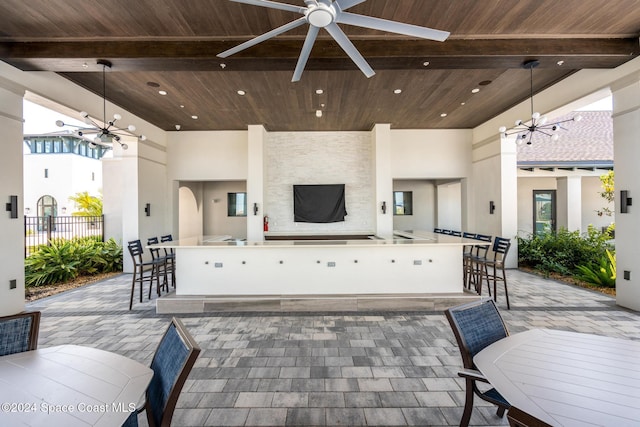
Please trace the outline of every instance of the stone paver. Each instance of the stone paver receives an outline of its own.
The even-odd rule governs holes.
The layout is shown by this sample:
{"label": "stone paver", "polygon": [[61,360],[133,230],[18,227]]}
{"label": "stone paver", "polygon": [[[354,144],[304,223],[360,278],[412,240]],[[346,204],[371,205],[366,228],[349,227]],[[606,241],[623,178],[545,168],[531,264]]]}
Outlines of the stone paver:
{"label": "stone paver", "polygon": [[[458,426],[464,401],[464,383],[457,375],[461,360],[452,332],[442,312],[384,313],[277,313],[220,313],[178,315],[202,348],[202,352],[183,389],[173,420],[172,426],[214,426],[293,425],[304,426],[365,425]],[[39,347],[69,344],[91,346],[121,354],[148,365],[171,316],[155,314],[155,300],[135,303],[132,311],[127,310],[131,276],[124,275],[28,304],[28,308],[42,310]],[[616,306],[612,297],[513,270],[508,272],[511,310],[506,310],[503,292],[499,290],[498,306],[511,333],[541,327],[583,332],[640,340],[640,314]],[[493,406],[477,399],[470,425],[479,426],[507,425],[507,421],[497,417]],[[146,425],[145,415],[140,415],[140,425]]]}

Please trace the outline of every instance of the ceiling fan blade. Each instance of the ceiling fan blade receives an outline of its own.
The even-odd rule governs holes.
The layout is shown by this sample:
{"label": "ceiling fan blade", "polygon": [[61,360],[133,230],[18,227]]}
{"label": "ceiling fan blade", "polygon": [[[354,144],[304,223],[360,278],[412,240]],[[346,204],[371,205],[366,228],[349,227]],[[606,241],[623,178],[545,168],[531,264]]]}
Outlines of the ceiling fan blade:
{"label": "ceiling fan blade", "polygon": [[325,28],[358,67],[368,78],[373,76],[375,72],[356,48],[340,28],[334,23],[332,23],[325,27]]}
{"label": "ceiling fan blade", "polygon": [[307,9],[306,7],[295,6],[293,5],[282,3],[266,0],[229,0],[231,1],[246,4],[264,7],[283,10],[288,11],[304,14]]}
{"label": "ceiling fan blade", "polygon": [[337,14],[336,22],[366,28],[405,35],[415,37],[439,41],[443,41],[447,39],[450,34],[449,32],[408,24],[367,16],[345,12]]}
{"label": "ceiling fan blade", "polygon": [[300,26],[306,23],[305,16],[298,19],[261,35],[245,42],[235,47],[225,51],[217,54],[218,57],[225,58],[276,36],[290,30]]}
{"label": "ceiling fan blade", "polygon": [[367,0],[335,0],[335,4],[339,6],[341,10],[345,10],[363,2]]}
{"label": "ceiling fan blade", "polygon": [[300,80],[302,74],[305,67],[310,54],[319,31],[319,28],[312,25],[310,25],[303,47],[297,62],[293,77],[292,78],[292,82],[296,82]]}

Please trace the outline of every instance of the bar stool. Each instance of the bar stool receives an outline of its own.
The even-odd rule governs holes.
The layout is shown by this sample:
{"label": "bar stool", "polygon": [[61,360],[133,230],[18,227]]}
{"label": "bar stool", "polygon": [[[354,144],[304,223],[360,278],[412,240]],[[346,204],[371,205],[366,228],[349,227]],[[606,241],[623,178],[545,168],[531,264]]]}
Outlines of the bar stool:
{"label": "bar stool", "polygon": [[[474,245],[469,244],[463,246],[463,283],[466,288],[467,286],[469,274],[471,274],[472,269],[472,263],[471,258],[473,254]],[[475,239],[477,234],[467,232],[463,232],[462,238]]]}
{"label": "bar stool", "polygon": [[156,281],[156,290],[158,297],[160,294],[160,274],[162,261],[159,260],[143,261],[143,248],[140,240],[128,241],[128,249],[134,264],[130,302],[129,310],[132,310],[132,306],[135,287],[138,282],[140,285],[140,301],[141,303],[143,298],[142,296],[144,283],[149,283],[149,293],[148,298],[151,299],[151,291],[153,286],[153,282]]}
{"label": "bar stool", "polygon": [[[167,257],[170,268],[171,276],[171,284],[174,289],[176,285],[175,276],[175,252],[174,248],[166,248],[165,246],[164,251],[166,257]],[[168,242],[173,241],[172,234],[167,234],[169,235],[164,235],[160,237],[160,242]]]}
{"label": "bar stool", "polygon": [[491,281],[493,281],[493,289],[494,293],[493,298],[496,303],[497,301],[497,282],[501,280],[504,284],[505,295],[507,304],[507,309],[510,309],[505,268],[505,261],[511,245],[510,239],[496,237],[493,244],[492,251],[492,255],[490,255],[481,263],[480,278],[480,282],[479,287],[481,288],[484,280],[486,279],[489,291],[489,295],[491,295]]}
{"label": "bar stool", "polygon": [[[160,253],[162,248],[156,247],[150,247],[149,250],[151,254],[153,260],[159,262],[160,270],[158,274],[163,278],[163,284],[161,287],[167,292],[169,291],[168,286],[168,277],[171,273],[170,263],[172,263],[167,256]],[[159,241],[158,237],[152,237],[147,239],[147,245],[157,245]]]}
{"label": "bar stool", "polygon": [[[474,245],[471,254],[468,259],[466,280],[466,288],[471,289],[472,283],[476,291],[480,295],[482,290],[479,284],[481,284],[481,272],[483,263],[486,259],[489,248],[489,244],[486,245]],[[480,234],[476,234],[474,239],[483,242],[491,243],[492,236]],[[491,292],[489,289],[489,294],[491,297]]]}

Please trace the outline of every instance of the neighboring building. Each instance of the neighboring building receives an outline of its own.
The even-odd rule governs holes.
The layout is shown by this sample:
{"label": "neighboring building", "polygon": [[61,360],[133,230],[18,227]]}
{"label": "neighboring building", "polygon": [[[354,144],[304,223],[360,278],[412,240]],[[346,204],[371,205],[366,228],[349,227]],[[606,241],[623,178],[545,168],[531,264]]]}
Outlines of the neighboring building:
{"label": "neighboring building", "polygon": [[543,135],[536,135],[531,145],[524,144],[519,146],[517,154],[518,178],[518,231],[522,236],[535,231],[564,227],[572,231],[577,230],[585,232],[591,224],[599,229],[610,225],[615,219],[611,216],[599,216],[597,211],[605,207],[614,210],[613,203],[609,204],[599,195],[602,190],[600,176],[605,174],[614,167],[613,151],[613,124],[610,111],[581,111],[557,119],[562,120],[580,114],[583,120],[568,123],[560,132],[560,137],[556,142]]}
{"label": "neighboring building", "polygon": [[81,192],[85,192],[98,197],[102,188],[102,164],[101,159],[108,150],[102,146],[91,147],[90,142],[72,135],[64,134],[50,135],[24,135],[24,212],[26,216],[44,216],[48,215],[57,216],[71,215],[76,209],[69,197]]}

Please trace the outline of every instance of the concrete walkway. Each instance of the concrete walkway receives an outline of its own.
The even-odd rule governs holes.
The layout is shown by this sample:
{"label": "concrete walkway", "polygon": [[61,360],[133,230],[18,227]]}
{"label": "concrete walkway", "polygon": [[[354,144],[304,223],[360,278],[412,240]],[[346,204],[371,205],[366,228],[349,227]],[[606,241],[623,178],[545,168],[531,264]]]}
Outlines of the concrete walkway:
{"label": "concrete walkway", "polygon": [[[182,392],[172,426],[282,426],[286,425],[351,426],[458,426],[464,401],[463,381],[456,374],[462,362],[452,332],[443,314],[438,312],[413,312],[409,313],[335,314],[292,314],[236,313],[220,315],[179,315],[202,348],[202,352]],[[155,300],[135,303],[132,311],[128,310],[131,275],[124,275],[28,304],[28,308],[42,311],[39,347],[65,344],[85,345],[119,353],[148,365],[170,317],[155,314]],[[617,307],[612,297],[512,270],[508,272],[511,310],[507,312],[503,292],[499,290],[498,304],[511,333],[534,328],[552,328],[640,340],[640,314]],[[506,419],[497,418],[493,407],[477,399],[471,423],[477,426],[507,425]],[[141,425],[146,425],[146,417],[141,415]]]}

